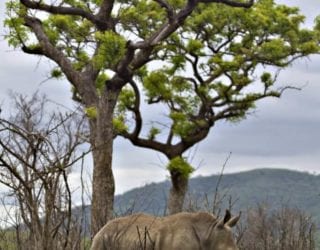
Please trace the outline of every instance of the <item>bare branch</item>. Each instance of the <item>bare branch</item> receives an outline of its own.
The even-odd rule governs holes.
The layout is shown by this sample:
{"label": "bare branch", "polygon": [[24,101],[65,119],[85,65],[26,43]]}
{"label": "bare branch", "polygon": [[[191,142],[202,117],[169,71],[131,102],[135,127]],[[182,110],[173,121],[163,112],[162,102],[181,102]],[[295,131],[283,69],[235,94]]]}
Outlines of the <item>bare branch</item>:
{"label": "bare branch", "polygon": [[72,240],[74,217],[72,217],[71,202],[72,195],[67,176],[71,165],[82,159],[88,152],[80,153],[79,146],[86,141],[79,136],[82,132],[85,119],[77,119],[72,115],[59,115],[55,113],[44,118],[44,104],[37,101],[43,102],[47,100],[34,97],[28,102],[22,97],[13,99],[18,110],[16,116],[11,116],[8,120],[0,119],[0,166],[1,170],[0,177],[0,182],[8,186],[19,206],[24,227],[24,234],[28,235],[27,240],[32,249],[74,249]]}

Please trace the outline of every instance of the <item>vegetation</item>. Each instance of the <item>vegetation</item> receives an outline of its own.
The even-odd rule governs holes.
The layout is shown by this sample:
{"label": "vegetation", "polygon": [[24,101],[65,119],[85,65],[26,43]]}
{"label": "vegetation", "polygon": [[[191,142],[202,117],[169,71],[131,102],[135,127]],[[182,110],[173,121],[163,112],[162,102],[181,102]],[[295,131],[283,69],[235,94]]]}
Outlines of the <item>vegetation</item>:
{"label": "vegetation", "polygon": [[[69,182],[69,176],[72,167],[90,151],[82,145],[86,142],[85,131],[86,123],[83,115],[76,112],[68,113],[51,112],[45,111],[48,103],[47,98],[41,98],[36,94],[29,99],[21,95],[13,95],[13,106],[14,110],[7,119],[0,117],[0,184],[6,186],[6,196],[1,198],[2,204],[15,207],[13,214],[7,211],[8,221],[13,230],[4,231],[2,245],[6,244],[2,249],[10,249],[14,243],[15,249],[36,250],[73,249],[78,247],[83,235],[81,225],[81,216],[75,217],[72,211],[73,206],[72,193]],[[14,236],[15,241],[9,240]]]}
{"label": "vegetation", "polygon": [[318,230],[315,235],[315,242],[317,249],[320,249],[320,230]]}
{"label": "vegetation", "polygon": [[289,249],[296,250],[313,250],[317,249],[315,238],[316,228],[311,217],[307,215],[301,210],[294,208],[283,207],[279,209],[270,211],[270,209],[264,206],[260,205],[255,208],[248,210],[246,218],[245,228],[239,231],[239,248],[245,250],[258,250],[262,249],[269,250],[276,250],[280,249],[289,250]]}
{"label": "vegetation", "polygon": [[[320,249],[320,220],[319,216],[320,202],[318,196],[319,192],[320,176],[305,173],[286,170],[262,169],[235,174],[225,174],[220,181],[218,209],[214,212],[222,216],[225,208],[230,206],[229,195],[236,195],[237,202],[231,204],[233,212],[242,210],[241,223],[234,231],[241,250],[279,249],[290,250]],[[164,215],[166,196],[171,184],[167,182],[146,185],[145,187],[132,190],[115,198],[118,216],[142,211],[159,215]],[[213,211],[212,202],[218,181],[221,176],[212,176],[208,177],[198,177],[190,179],[190,193],[189,198],[185,205],[186,210],[202,210]],[[15,227],[11,229],[0,231],[0,249],[18,249],[17,232],[20,232],[20,238],[26,240],[28,234],[23,231],[17,231]],[[82,236],[81,244],[79,249],[88,249],[90,245],[89,234]],[[72,212],[76,218],[82,217],[83,208],[76,208]],[[85,222],[90,218],[90,210],[88,206],[85,210],[86,214]],[[88,224],[84,224],[82,232],[89,232]],[[252,189],[260,191],[260,195],[256,196]],[[284,197],[291,197],[290,201]]]}
{"label": "vegetation", "polygon": [[[219,187],[217,200],[223,201],[218,205],[222,211],[229,206],[229,197],[232,197],[233,211],[244,211],[248,208],[255,208],[257,204],[266,204],[272,210],[280,209],[285,205],[292,208],[297,208],[310,214],[320,228],[320,201],[319,197],[320,191],[320,175],[313,175],[308,173],[277,169],[259,169],[245,172],[223,175]],[[116,201],[117,213],[122,214],[143,211],[154,214],[163,215],[166,205],[166,197],[171,184],[167,181],[159,183],[152,183],[140,188],[136,188],[116,197]],[[220,177],[219,175],[204,177],[195,177],[190,180],[188,197],[185,203],[185,209],[191,208],[195,210],[203,209],[212,210],[212,205],[214,198],[217,184]],[[219,211],[214,212],[219,214]]]}
{"label": "vegetation", "polygon": [[[93,235],[113,216],[114,186],[112,163],[113,141],[115,134],[119,133],[135,145],[152,149],[163,153],[171,160],[180,156],[192,146],[205,138],[216,121],[223,119],[234,121],[244,118],[258,100],[267,97],[279,97],[286,88],[278,89],[274,87],[276,76],[268,69],[264,72],[257,72],[257,68],[273,66],[281,69],[287,67],[296,59],[318,52],[318,32],[300,28],[304,18],[299,14],[298,9],[276,4],[271,0],[260,0],[253,6],[254,1],[218,0],[194,0],[182,1],[148,0],[114,1],[106,0],[96,1],[65,0],[51,1],[13,0],[7,2],[7,17],[5,24],[9,30],[7,37],[9,44],[29,54],[46,57],[56,63],[56,67],[52,69],[52,76],[57,78],[66,77],[73,87],[74,99],[82,104],[88,116],[94,164],[91,229]],[[164,105],[168,111],[166,129],[152,126],[146,138],[143,134],[145,130],[140,107],[140,99],[143,92],[147,96],[147,103]],[[171,168],[171,178],[173,185],[169,200],[169,212],[173,213],[181,210],[188,183],[184,168]],[[128,113],[133,114],[133,122],[127,124]],[[258,88],[251,88],[256,81]]]}

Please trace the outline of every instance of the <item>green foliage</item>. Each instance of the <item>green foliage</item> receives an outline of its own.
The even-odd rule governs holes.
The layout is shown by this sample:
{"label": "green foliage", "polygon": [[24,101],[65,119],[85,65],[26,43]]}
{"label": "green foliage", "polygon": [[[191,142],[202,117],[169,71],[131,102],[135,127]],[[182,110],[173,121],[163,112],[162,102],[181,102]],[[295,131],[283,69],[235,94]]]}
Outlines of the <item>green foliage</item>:
{"label": "green foliage", "polygon": [[161,130],[160,129],[155,127],[151,127],[151,129],[149,131],[148,138],[149,140],[153,140],[155,139],[157,135],[161,133]]}
{"label": "green foliage", "polygon": [[143,81],[144,87],[145,87],[147,96],[150,100],[158,97],[165,100],[170,100],[171,96],[169,81],[168,77],[164,71],[160,70],[158,71],[154,71],[144,77]]}
{"label": "green foliage", "polygon": [[[79,49],[80,50],[77,50],[74,56],[76,59],[77,60],[73,63],[73,67],[77,70],[81,71],[85,65],[86,66],[90,61],[90,59],[87,53],[83,50]],[[98,76],[97,81],[101,80],[99,79],[103,73],[100,73]],[[68,50],[67,50],[69,55],[72,52]]]}
{"label": "green foliage", "polygon": [[201,54],[201,50],[204,46],[202,42],[198,40],[190,39],[188,42],[187,47],[186,45],[186,50],[188,53]]}
{"label": "green foliage", "polygon": [[260,79],[261,77],[261,80],[265,85],[266,86],[268,87],[272,85],[274,82],[270,73],[269,72],[265,72],[261,75]]}
{"label": "green foliage", "polygon": [[100,44],[99,50],[97,54],[98,55],[95,55],[93,60],[96,68],[110,68],[114,67],[123,56],[125,52],[126,40],[121,36],[112,31],[106,31],[104,32],[96,32],[95,37]]}
{"label": "green foliage", "polygon": [[125,119],[124,116],[120,115],[114,118],[113,119],[113,126],[116,133],[119,134],[123,133],[128,131],[128,128],[125,123]]}
{"label": "green foliage", "polygon": [[51,70],[51,77],[54,78],[58,79],[63,77],[63,73],[60,68],[55,68]]}
{"label": "green foliage", "polygon": [[172,112],[170,115],[171,120],[172,118],[173,124],[173,132],[174,134],[179,136],[182,138],[187,138],[188,136],[193,130],[195,128],[195,124],[189,120],[187,114],[180,112]]}
{"label": "green foliage", "polygon": [[96,88],[100,96],[101,94],[104,90],[106,85],[106,81],[110,79],[109,78],[107,74],[105,73],[100,73],[97,78],[96,81]]}
{"label": "green foliage", "polygon": [[128,31],[132,32],[132,34],[141,38],[145,38],[152,34],[155,30],[165,23],[166,14],[164,9],[159,6],[155,1],[141,0],[134,0],[132,1],[125,1],[121,8],[119,12],[120,22],[123,28]]}
{"label": "green foliage", "polygon": [[281,60],[282,58],[287,56],[290,51],[290,46],[286,45],[285,41],[281,39],[275,39],[273,40],[264,42],[260,47],[258,52],[257,50],[257,52],[262,59],[268,61],[277,60]]}
{"label": "green foliage", "polygon": [[316,17],[314,23],[315,23],[314,28],[316,32],[317,37],[319,40],[320,30],[320,15]]}
{"label": "green foliage", "polygon": [[98,113],[97,112],[97,108],[92,106],[93,107],[89,107],[85,108],[85,112],[88,118],[90,119],[94,119],[96,118]]}
{"label": "green foliage", "polygon": [[5,38],[12,47],[16,48],[23,44],[29,39],[28,30],[29,29],[24,26],[24,19],[20,16],[22,16],[26,13],[26,9],[23,7],[16,1],[10,1],[6,3],[6,9],[7,9],[6,13],[7,17],[4,22],[4,26],[8,28],[9,32],[9,34],[5,35]]}
{"label": "green foliage", "polygon": [[131,87],[126,87],[124,88],[123,88],[119,96],[118,107],[118,111],[120,112],[124,112],[128,109],[133,109],[136,97],[135,99],[135,94]]}
{"label": "green foliage", "polygon": [[82,20],[78,17],[71,16],[65,15],[50,15],[44,22],[45,31],[50,41],[54,44],[58,45],[67,49],[70,45],[66,43],[63,38],[66,37],[71,42],[75,42],[79,44],[84,42],[85,40],[90,34],[92,28],[92,24],[88,21]]}
{"label": "green foliage", "polygon": [[[281,93],[271,88],[276,84],[271,69],[261,74],[260,78],[262,86],[262,91],[248,91],[248,87],[256,81],[255,69],[260,65],[267,67],[271,65],[283,68],[289,65],[293,58],[314,53],[319,51],[319,39],[314,31],[299,28],[305,19],[299,12],[298,8],[275,4],[273,0],[260,0],[250,9],[233,8],[222,4],[213,4],[209,6],[201,3],[185,23],[184,27],[173,34],[159,47],[158,58],[167,63],[144,74],[143,85],[149,103],[163,103],[168,106],[174,134],[185,139],[199,126],[190,118],[197,116],[200,107],[204,102],[208,103],[212,100],[217,100],[218,107],[231,108],[226,118],[232,122],[237,122],[245,118],[250,111],[255,108],[255,102],[268,96],[279,97]],[[220,106],[220,103],[225,103],[225,106]]]}
{"label": "green foliage", "polygon": [[[186,112],[195,110],[199,104],[199,99],[193,92],[192,84],[183,77],[178,75],[174,75],[169,68],[163,68],[163,69],[155,71],[148,72],[143,79],[143,84],[146,95],[149,103],[157,102],[161,101],[169,105],[173,110],[173,107]],[[174,104],[172,107],[170,105]]]}
{"label": "green foliage", "polygon": [[174,157],[176,158],[171,159],[167,166],[167,169],[171,172],[177,172],[181,174],[184,178],[189,178],[190,174],[194,171],[194,169],[186,160],[186,159],[180,156]]}

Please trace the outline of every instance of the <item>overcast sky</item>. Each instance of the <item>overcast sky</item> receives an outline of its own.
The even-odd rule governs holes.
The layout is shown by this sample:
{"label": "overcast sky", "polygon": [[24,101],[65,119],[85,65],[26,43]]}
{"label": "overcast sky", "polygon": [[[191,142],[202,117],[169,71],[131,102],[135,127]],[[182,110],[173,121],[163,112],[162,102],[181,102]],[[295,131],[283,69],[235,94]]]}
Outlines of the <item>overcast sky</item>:
{"label": "overcast sky", "polygon": [[[194,175],[207,175],[218,173],[229,152],[233,153],[227,165],[226,172],[235,172],[258,168],[286,168],[304,171],[320,173],[320,56],[313,56],[308,59],[301,60],[281,73],[279,79],[279,84],[285,85],[304,86],[303,91],[287,91],[281,99],[268,99],[259,102],[255,113],[247,119],[237,124],[218,123],[212,130],[210,136],[203,142],[189,152],[193,165],[198,168]],[[44,81],[47,77],[50,64],[47,59],[39,59],[8,48],[3,38],[4,31],[1,25],[0,30],[1,37],[0,42],[0,104],[8,103],[8,90],[31,94],[37,90],[46,93],[50,99],[71,107],[73,105],[70,96],[70,85],[64,81]],[[116,180],[116,192],[120,193],[133,187],[156,181],[161,181],[168,177],[164,164],[165,158],[153,151],[133,147],[126,141],[117,138],[115,143],[114,158],[114,169]],[[308,17],[306,25],[311,25],[313,19],[320,11],[320,2],[316,0],[303,1],[299,0],[281,0],[300,7],[303,13]],[[2,23],[4,13],[4,1],[0,1],[0,18]],[[78,175],[73,175],[75,181]]]}

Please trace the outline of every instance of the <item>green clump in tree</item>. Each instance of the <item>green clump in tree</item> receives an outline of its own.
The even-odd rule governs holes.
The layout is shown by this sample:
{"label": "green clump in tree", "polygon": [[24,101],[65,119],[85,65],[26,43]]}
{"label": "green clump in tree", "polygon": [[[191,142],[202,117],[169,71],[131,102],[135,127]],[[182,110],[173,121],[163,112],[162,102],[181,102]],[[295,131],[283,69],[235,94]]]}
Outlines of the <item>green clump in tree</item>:
{"label": "green clump in tree", "polygon": [[[319,21],[314,31],[301,28],[304,17],[300,15],[298,9],[276,4],[271,0],[250,1],[224,0],[117,0],[62,0],[50,1],[12,0],[7,3],[7,17],[5,24],[8,29],[7,39],[10,45],[29,54],[46,57],[57,63],[51,75],[60,78],[62,73],[73,86],[73,98],[82,104],[89,117],[90,135],[94,161],[91,230],[92,236],[113,216],[114,180],[111,165],[112,161],[113,141],[115,135],[120,135],[128,139],[135,145],[152,149],[164,153],[171,162],[178,157],[183,159],[183,153],[206,137],[217,120],[227,119],[232,121],[243,119],[252,108],[257,100],[268,97],[280,97],[285,88],[279,89],[274,88],[275,76],[268,67],[286,68],[296,59],[318,52]],[[164,106],[167,113],[168,129],[152,125],[149,131],[144,136],[144,116],[141,112],[141,98],[143,92],[148,105]],[[169,168],[173,184],[171,196],[175,197],[169,205],[169,211],[173,213],[180,210],[187,185],[187,178],[181,178],[186,174],[178,168]],[[266,67],[264,74],[259,71],[262,67]],[[250,88],[257,84],[258,88]]]}

